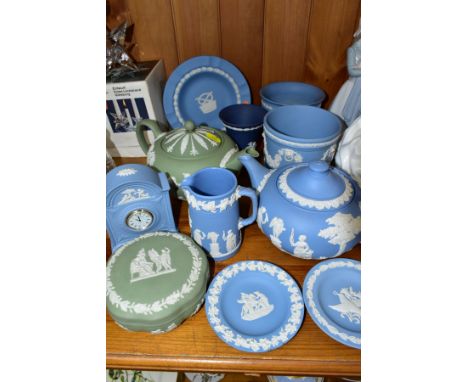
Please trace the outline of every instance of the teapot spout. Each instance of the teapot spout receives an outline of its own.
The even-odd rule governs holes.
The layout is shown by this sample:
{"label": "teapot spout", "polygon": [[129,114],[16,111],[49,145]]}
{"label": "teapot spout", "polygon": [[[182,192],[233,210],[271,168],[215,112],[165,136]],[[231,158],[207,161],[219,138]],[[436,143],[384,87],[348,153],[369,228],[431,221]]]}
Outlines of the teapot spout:
{"label": "teapot spout", "polygon": [[241,169],[242,165],[239,159],[240,157],[244,155],[252,157],[258,157],[259,155],[255,148],[251,146],[247,146],[247,147],[241,150],[234,153],[228,161],[224,167],[233,171],[237,172]]}
{"label": "teapot spout", "polygon": [[239,157],[239,160],[246,169],[249,175],[252,187],[256,189],[257,193],[261,191],[259,187],[265,177],[269,172],[275,170],[269,170],[262,165],[255,159],[251,156],[247,155],[243,155]]}

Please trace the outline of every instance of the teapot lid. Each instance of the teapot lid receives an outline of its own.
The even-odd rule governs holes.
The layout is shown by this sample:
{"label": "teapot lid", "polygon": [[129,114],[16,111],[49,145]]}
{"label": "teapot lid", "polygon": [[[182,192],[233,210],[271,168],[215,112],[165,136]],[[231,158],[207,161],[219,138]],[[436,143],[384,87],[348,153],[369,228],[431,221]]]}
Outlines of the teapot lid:
{"label": "teapot lid", "polygon": [[182,128],[175,129],[164,136],[163,140],[161,143],[163,150],[173,156],[188,159],[208,154],[219,148],[222,145],[223,139],[222,135],[216,129],[205,126],[196,127],[192,121],[186,121]]}
{"label": "teapot lid", "polygon": [[322,161],[309,162],[286,168],[278,178],[278,187],[282,195],[289,201],[302,207],[319,211],[324,210],[332,210],[340,208],[347,204],[352,200],[354,193],[354,189],[352,184],[349,179],[340,173],[337,169],[331,168],[327,162]]}

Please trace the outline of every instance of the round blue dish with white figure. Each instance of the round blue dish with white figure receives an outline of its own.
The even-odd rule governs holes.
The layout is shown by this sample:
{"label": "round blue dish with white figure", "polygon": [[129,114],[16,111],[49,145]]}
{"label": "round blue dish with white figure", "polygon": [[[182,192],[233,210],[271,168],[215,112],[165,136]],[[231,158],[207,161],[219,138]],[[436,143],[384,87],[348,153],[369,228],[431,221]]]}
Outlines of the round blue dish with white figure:
{"label": "round blue dish with white figure", "polygon": [[282,269],[271,263],[260,261],[241,261],[227,267],[217,274],[211,283],[207,293],[205,309],[209,323],[219,338],[229,345],[239,350],[249,352],[267,352],[282,346],[294,337],[302,324],[304,313],[304,306],[301,292],[297,284],[291,276]]}
{"label": "round blue dish with white figure", "polygon": [[303,296],[308,313],[321,330],[335,340],[343,344],[357,349],[361,349],[361,262],[354,260],[353,259],[333,259],[321,262],[312,268],[306,276],[303,287]]}
{"label": "round blue dish with white figure", "polygon": [[181,128],[187,120],[193,121],[196,125],[205,124],[223,130],[223,124],[219,117],[219,112],[225,107],[233,104],[250,103],[251,99],[250,91],[247,81],[240,71],[231,63],[219,57],[213,56],[198,56],[185,61],[172,72],[165,86],[163,100],[165,114],[172,128]]}

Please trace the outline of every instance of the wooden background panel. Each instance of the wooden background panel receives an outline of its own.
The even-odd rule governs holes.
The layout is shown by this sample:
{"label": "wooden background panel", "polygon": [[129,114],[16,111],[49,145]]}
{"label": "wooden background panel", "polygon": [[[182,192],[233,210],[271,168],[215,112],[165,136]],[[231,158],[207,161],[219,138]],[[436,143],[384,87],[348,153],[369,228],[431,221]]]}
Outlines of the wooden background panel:
{"label": "wooden background panel", "polygon": [[135,51],[135,58],[141,61],[147,61],[162,58],[164,59],[165,68],[167,73],[171,72],[178,64],[178,60],[173,22],[172,21],[172,12],[170,0],[140,0],[136,1],[128,1],[131,19],[135,26],[134,33],[134,39],[136,43]]}
{"label": "wooden background panel", "polygon": [[263,50],[263,66],[262,81],[264,85],[275,81],[304,81],[304,64],[306,56],[307,38],[311,0],[265,0],[265,18]]}
{"label": "wooden background panel", "polygon": [[170,0],[140,0],[136,1],[118,0],[108,0],[110,13],[107,18],[108,27],[111,28],[126,20],[133,25],[133,38],[132,40],[135,44],[130,53],[135,60],[140,61],[148,61],[163,58],[165,66],[166,73],[170,73],[179,64],[176,46],[174,28],[172,18],[172,10]]}
{"label": "wooden background panel", "polygon": [[194,56],[201,55],[211,55],[220,56],[221,47],[219,9],[219,0],[172,0],[172,11],[176,36],[177,47],[180,63]]}
{"label": "wooden background panel", "polygon": [[348,77],[346,65],[346,53],[347,49],[351,44],[353,39],[353,35],[358,25],[360,17],[360,0],[312,0],[309,25],[305,79],[306,82],[312,83],[324,89],[328,96],[327,100],[323,106],[327,108],[335,96],[341,86]]}
{"label": "wooden background panel", "polygon": [[220,0],[220,9],[222,57],[231,62],[238,67],[247,79],[249,83],[254,103],[260,103],[259,91],[262,84],[262,79],[261,75],[262,71],[263,27],[264,13],[264,0]]}
{"label": "wooden background panel", "polygon": [[351,43],[360,18],[360,0],[107,0],[108,7],[107,22],[108,27],[114,27],[126,19],[134,25],[134,36],[135,48],[130,52],[137,61],[163,58],[168,77],[178,64],[196,55],[217,55],[231,61],[242,71],[250,85],[254,103],[259,103],[259,90],[261,86],[274,81],[302,81],[318,85],[328,93],[328,101],[323,105],[326,109],[348,76],[346,66],[346,51]]}

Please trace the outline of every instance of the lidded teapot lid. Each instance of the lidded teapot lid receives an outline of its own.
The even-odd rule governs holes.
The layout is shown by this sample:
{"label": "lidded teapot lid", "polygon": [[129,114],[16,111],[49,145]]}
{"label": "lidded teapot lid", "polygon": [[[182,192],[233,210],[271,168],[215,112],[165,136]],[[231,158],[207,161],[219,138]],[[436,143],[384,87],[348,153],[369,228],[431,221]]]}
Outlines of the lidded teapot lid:
{"label": "lidded teapot lid", "polygon": [[326,210],[328,211],[338,209],[348,204],[353,198],[355,191],[351,181],[336,169],[330,167],[328,163],[324,161],[315,161],[313,162],[300,164],[296,166],[286,168],[278,178],[278,187],[282,196],[291,202],[301,207],[319,211]]}
{"label": "lidded teapot lid", "polygon": [[179,158],[190,159],[200,156],[204,156],[219,148],[222,144],[224,138],[218,130],[205,126],[196,127],[192,121],[186,121],[183,127],[176,129],[165,135],[161,144],[163,150],[171,155]]}

